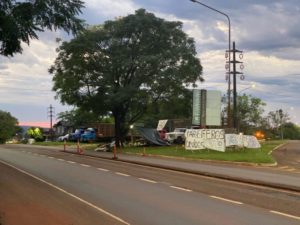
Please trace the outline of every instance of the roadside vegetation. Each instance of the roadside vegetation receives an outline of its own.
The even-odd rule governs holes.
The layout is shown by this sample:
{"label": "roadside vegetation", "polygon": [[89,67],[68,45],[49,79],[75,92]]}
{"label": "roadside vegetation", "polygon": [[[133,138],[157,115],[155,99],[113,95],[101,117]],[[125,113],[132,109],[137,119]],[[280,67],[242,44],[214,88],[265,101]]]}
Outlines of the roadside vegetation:
{"label": "roadside vegetation", "polygon": [[273,150],[277,146],[281,144],[288,142],[286,141],[277,140],[275,141],[267,141],[262,143],[261,149],[250,149],[242,148],[238,149],[230,148],[226,149],[226,152],[221,152],[210,150],[197,150],[195,151],[185,150],[184,146],[155,147],[138,147],[128,147],[123,149],[123,152],[133,154],[141,154],[146,153],[146,155],[174,157],[189,159],[217,160],[222,161],[242,162],[255,163],[274,163],[275,161],[269,152]]}
{"label": "roadside vegetation", "polygon": [[[226,152],[221,152],[210,150],[197,150],[195,151],[185,150],[184,146],[179,145],[175,145],[166,147],[148,146],[143,146],[133,147],[127,146],[122,149],[122,153],[138,155],[142,155],[145,154],[149,156],[169,157],[173,157],[182,159],[203,160],[211,160],[237,162],[241,162],[263,164],[275,163],[275,161],[270,153],[276,147],[287,142],[287,140],[274,140],[270,141],[266,141],[261,143],[262,147],[259,149],[250,149],[242,148],[238,149],[230,148],[226,149]],[[85,151],[90,152],[94,151],[97,146],[102,144],[96,143],[81,143],[80,145]],[[53,146],[63,146],[63,142],[38,142],[34,145]],[[67,142],[67,147],[76,146],[76,142]],[[118,150],[118,154],[120,154],[120,150]]]}

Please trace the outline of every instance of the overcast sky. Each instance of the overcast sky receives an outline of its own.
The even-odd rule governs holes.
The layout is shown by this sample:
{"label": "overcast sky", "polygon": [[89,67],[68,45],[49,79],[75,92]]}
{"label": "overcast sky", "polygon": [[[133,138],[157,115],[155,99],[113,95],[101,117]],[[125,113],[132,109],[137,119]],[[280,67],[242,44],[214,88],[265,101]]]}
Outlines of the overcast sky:
{"label": "overcast sky", "polygon": [[[292,121],[300,125],[300,4],[300,0],[228,0],[224,1],[216,0],[203,0],[202,2],[228,14],[231,20],[231,39],[236,42],[237,49],[244,51],[244,70],[245,80],[238,79],[238,92],[250,94],[261,99],[267,104],[266,111],[282,109],[289,114]],[[206,81],[200,85],[202,89],[219,90],[225,93],[228,85],[225,79],[225,51],[228,47],[228,25],[226,17],[188,0],[86,0],[82,16],[89,25],[100,24],[107,20],[112,20],[119,16],[125,16],[132,13],[139,8],[143,8],[159,17],[169,20],[182,21],[185,32],[196,41],[198,55],[204,68],[203,75]],[[55,99],[52,90],[52,76],[48,73],[48,69],[54,61],[57,54],[55,50],[57,46],[55,38],[71,39],[64,32],[41,32],[39,40],[33,40],[29,46],[24,45],[23,54],[16,55],[12,58],[7,58],[0,56],[0,109],[8,111],[19,120],[20,124],[43,124],[48,127],[50,120],[47,116],[47,108],[52,104],[55,108],[55,114],[69,109],[73,107],[63,106]]]}

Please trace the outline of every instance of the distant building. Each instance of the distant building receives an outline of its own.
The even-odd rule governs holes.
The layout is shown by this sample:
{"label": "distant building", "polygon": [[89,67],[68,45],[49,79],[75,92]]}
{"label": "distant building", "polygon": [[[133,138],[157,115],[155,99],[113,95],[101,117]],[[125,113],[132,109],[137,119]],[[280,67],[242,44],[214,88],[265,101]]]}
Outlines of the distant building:
{"label": "distant building", "polygon": [[70,133],[72,133],[74,129],[74,127],[70,122],[62,121],[62,120],[53,125],[54,135],[55,136],[60,136]]}

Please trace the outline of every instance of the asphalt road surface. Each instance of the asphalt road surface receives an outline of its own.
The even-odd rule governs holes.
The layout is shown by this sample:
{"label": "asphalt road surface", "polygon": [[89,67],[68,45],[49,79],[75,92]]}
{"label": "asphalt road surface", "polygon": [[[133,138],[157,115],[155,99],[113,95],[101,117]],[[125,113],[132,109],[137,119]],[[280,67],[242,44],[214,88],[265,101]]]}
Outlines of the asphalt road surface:
{"label": "asphalt road surface", "polygon": [[123,163],[77,156],[54,151],[49,151],[36,149],[15,149],[5,146],[0,146],[0,162],[1,166],[0,187],[0,197],[6,196],[0,204],[0,221],[4,224],[17,224],[12,219],[13,210],[7,210],[11,205],[20,211],[25,210],[27,216],[23,218],[22,224],[33,224],[34,218],[40,217],[41,224],[142,224],[147,225],[162,224],[183,225],[204,224],[241,225],[264,224],[281,225],[290,224],[295,225],[300,223],[299,211],[300,205],[299,193],[285,192],[259,187],[224,181],[192,175]]}
{"label": "asphalt road surface", "polygon": [[292,172],[293,171],[300,170],[300,141],[290,141],[290,142],[284,145],[275,151],[273,151],[272,155],[274,156],[278,164],[278,167],[280,167],[287,170]]}
{"label": "asphalt road surface", "polygon": [[110,225],[113,224],[122,224],[110,216],[98,211],[98,210],[54,188],[7,165],[0,163],[0,224],[3,225],[54,225],[89,224],[87,225],[104,224]]}

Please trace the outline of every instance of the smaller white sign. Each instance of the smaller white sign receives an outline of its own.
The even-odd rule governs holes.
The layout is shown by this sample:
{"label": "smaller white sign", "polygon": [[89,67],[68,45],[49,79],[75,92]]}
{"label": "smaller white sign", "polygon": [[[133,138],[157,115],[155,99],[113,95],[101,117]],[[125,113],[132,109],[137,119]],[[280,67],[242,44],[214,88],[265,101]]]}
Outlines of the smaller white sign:
{"label": "smaller white sign", "polygon": [[261,145],[260,144],[255,136],[247,135],[243,135],[243,143],[244,147],[249,148],[261,148]]}
{"label": "smaller white sign", "polygon": [[226,133],[225,138],[226,147],[233,146],[237,146],[249,148],[261,148],[261,146],[256,137],[255,136],[238,134],[227,134]]}
{"label": "smaller white sign", "polygon": [[169,120],[159,120],[157,128],[158,132],[159,130],[163,130],[166,125],[168,121]]}

